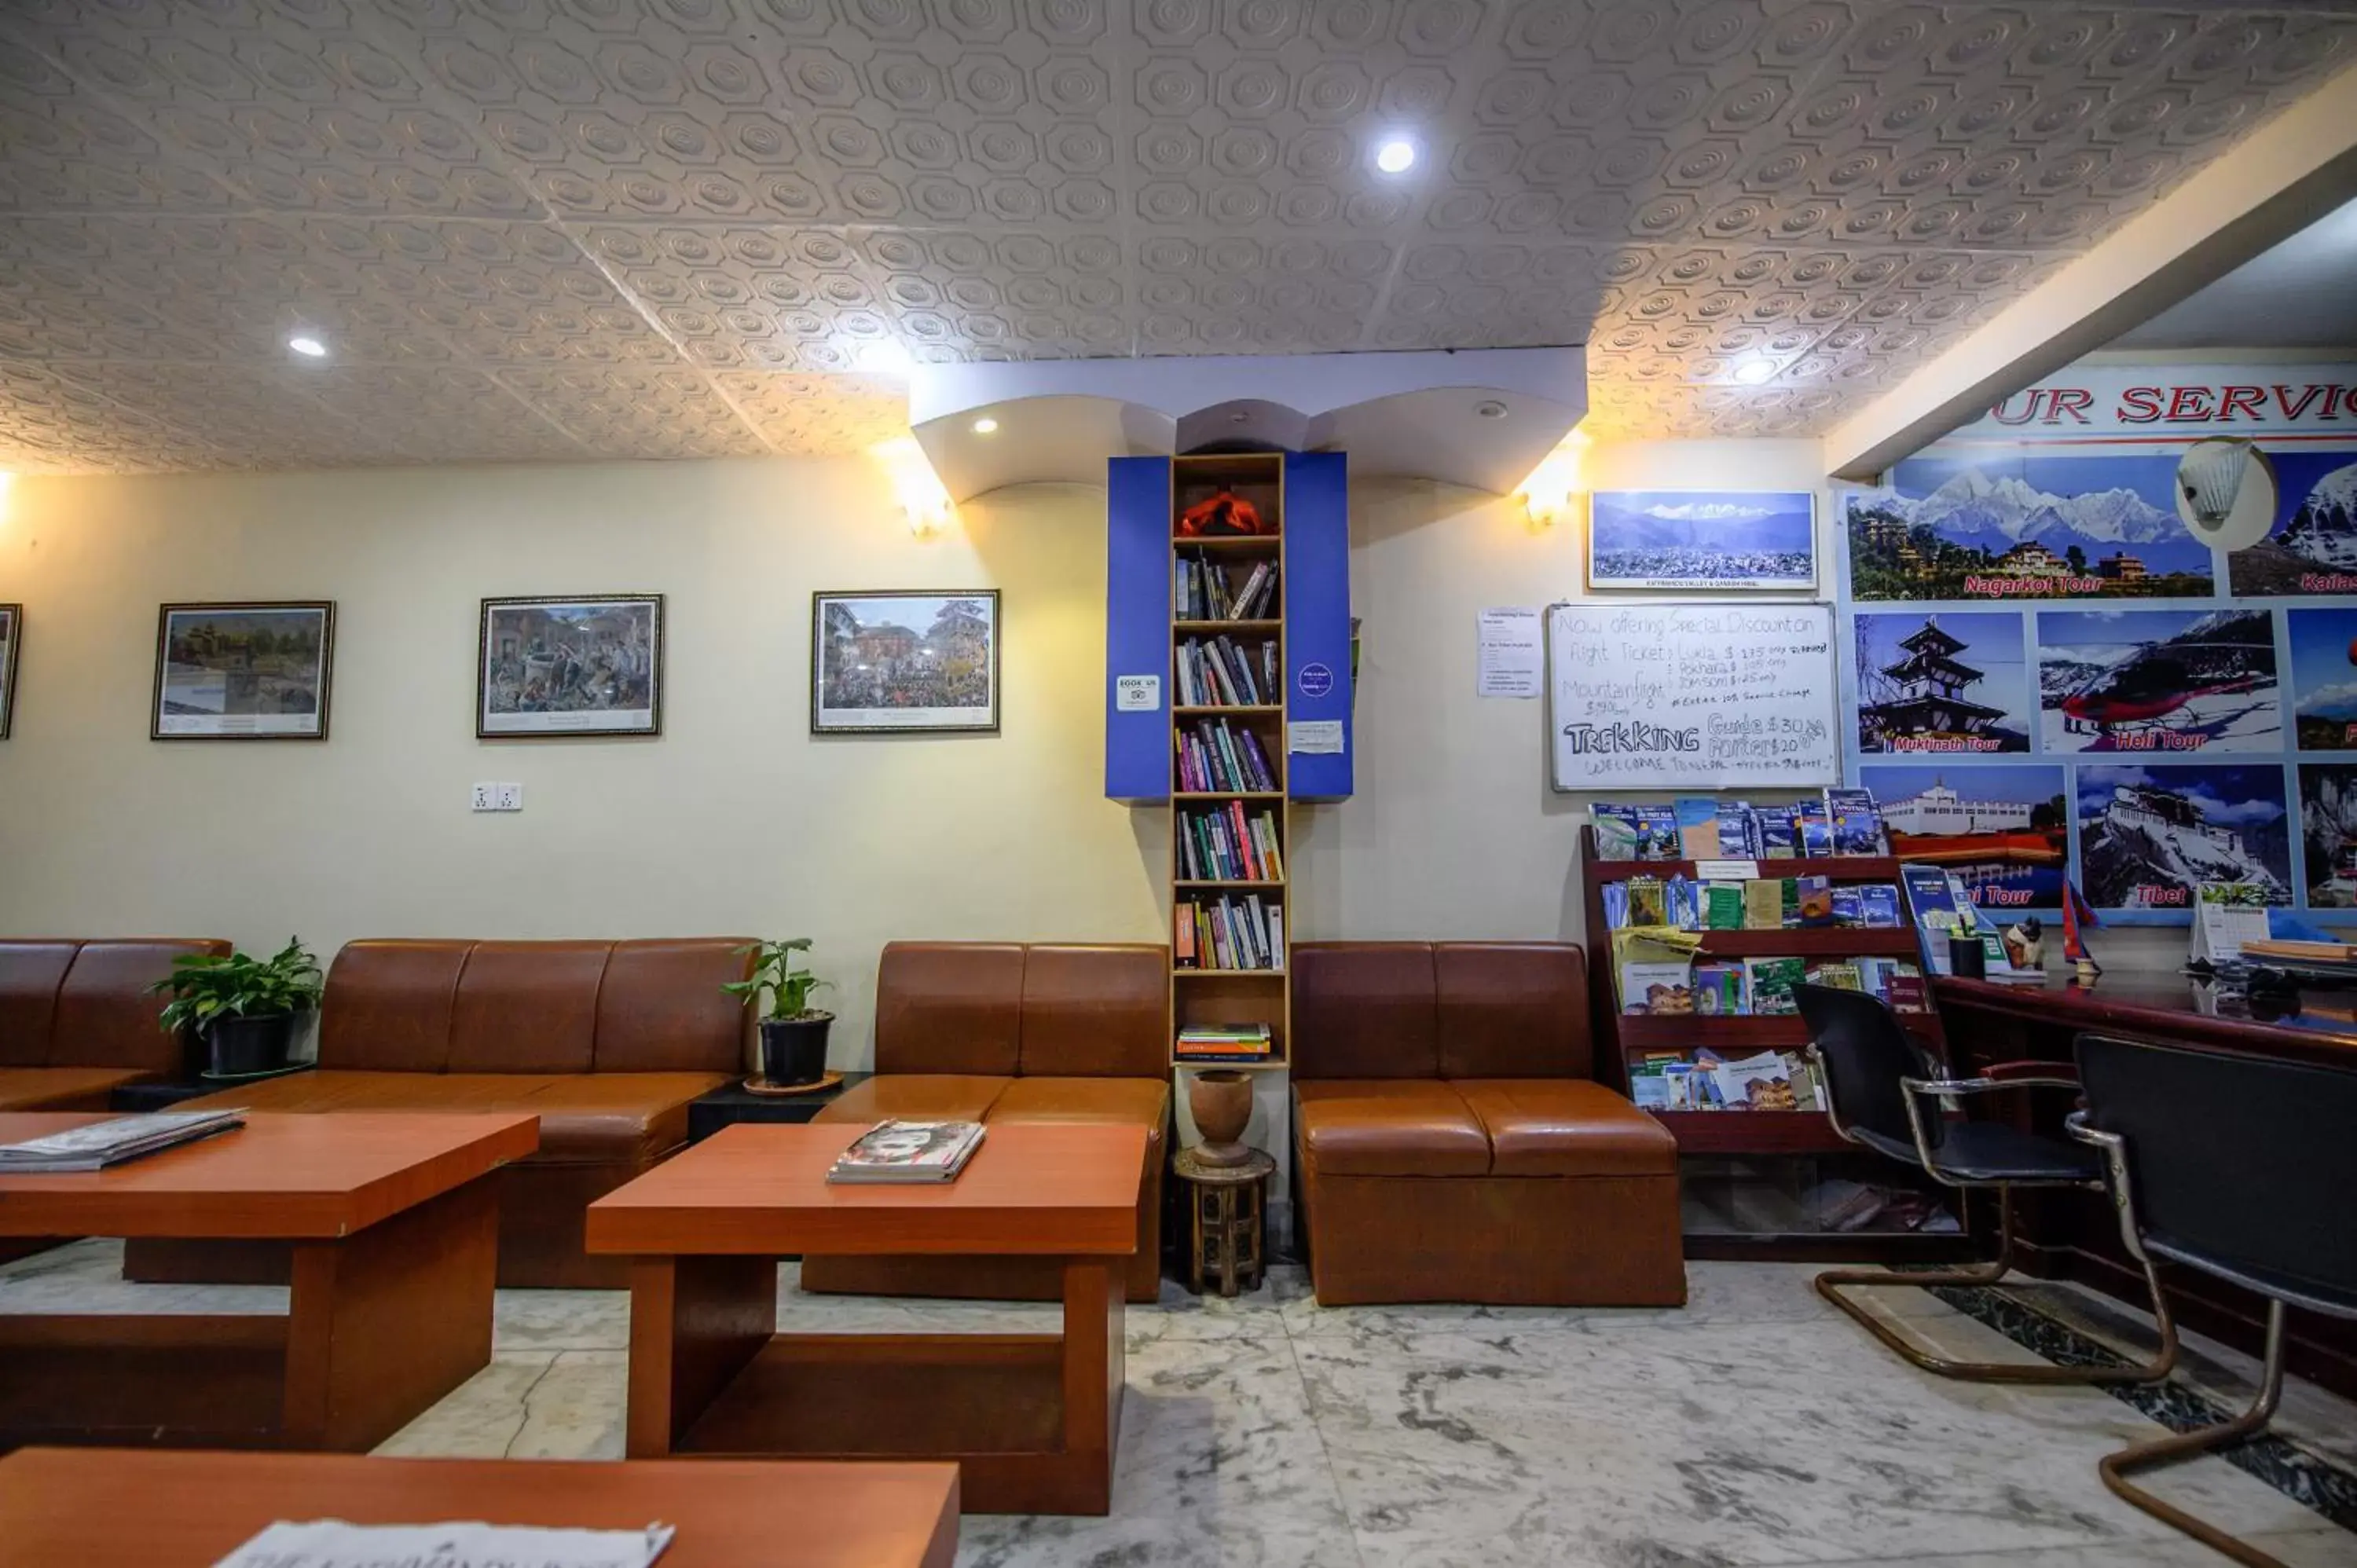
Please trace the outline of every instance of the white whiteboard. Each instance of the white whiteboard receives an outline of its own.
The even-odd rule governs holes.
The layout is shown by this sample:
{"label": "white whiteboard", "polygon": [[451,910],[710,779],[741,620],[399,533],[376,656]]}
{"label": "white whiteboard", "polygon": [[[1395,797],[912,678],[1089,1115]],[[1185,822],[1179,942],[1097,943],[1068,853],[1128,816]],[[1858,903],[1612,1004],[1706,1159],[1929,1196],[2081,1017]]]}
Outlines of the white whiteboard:
{"label": "white whiteboard", "polygon": [[1559,791],[1760,787],[1815,788],[1841,782],[1833,607],[1824,604],[1699,602],[1589,603],[1553,605],[1546,614],[1548,725],[1553,788]]}

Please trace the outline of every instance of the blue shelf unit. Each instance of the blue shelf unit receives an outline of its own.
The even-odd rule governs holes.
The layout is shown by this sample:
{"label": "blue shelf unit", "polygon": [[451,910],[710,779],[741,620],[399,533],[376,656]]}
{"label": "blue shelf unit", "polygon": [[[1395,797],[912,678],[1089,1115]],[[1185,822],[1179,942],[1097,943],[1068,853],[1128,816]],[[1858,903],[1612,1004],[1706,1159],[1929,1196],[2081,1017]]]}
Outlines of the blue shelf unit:
{"label": "blue shelf unit", "polygon": [[[1256,470],[1275,472],[1280,599],[1274,613],[1286,679],[1280,735],[1313,744],[1318,725],[1340,725],[1340,750],[1291,751],[1283,759],[1287,798],[1303,802],[1346,800],[1353,789],[1347,456],[1344,453],[1283,453],[1111,458],[1109,466],[1105,794],[1133,803],[1165,803],[1170,799],[1176,646],[1187,635],[1210,635],[1176,625],[1173,606],[1173,565],[1179,550],[1233,551],[1240,560],[1270,553],[1270,542],[1249,540],[1222,544],[1177,539],[1177,519],[1192,492]],[[1151,705],[1146,705],[1136,677],[1153,677]]]}

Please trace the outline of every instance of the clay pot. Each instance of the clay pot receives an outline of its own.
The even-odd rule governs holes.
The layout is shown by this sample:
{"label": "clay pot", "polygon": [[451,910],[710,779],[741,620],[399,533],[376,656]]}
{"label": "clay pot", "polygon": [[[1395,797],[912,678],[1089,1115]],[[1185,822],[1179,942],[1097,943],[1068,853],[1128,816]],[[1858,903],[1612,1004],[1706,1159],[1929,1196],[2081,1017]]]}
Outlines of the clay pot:
{"label": "clay pot", "polygon": [[1221,1166],[1243,1165],[1253,1152],[1240,1141],[1251,1116],[1253,1106],[1252,1075],[1242,1070],[1214,1069],[1194,1073],[1189,1090],[1189,1109],[1202,1140],[1194,1154],[1203,1165]]}

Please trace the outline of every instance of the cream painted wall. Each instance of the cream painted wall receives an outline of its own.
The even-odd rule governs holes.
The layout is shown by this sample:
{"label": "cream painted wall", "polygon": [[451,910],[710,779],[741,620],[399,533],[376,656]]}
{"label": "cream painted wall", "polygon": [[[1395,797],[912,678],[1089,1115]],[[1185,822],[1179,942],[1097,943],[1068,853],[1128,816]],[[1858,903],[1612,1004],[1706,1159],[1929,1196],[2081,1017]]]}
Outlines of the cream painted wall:
{"label": "cream painted wall", "polygon": [[[1162,824],[1102,798],[1103,492],[1045,488],[966,507],[963,529],[929,542],[912,539],[872,466],[851,459],[20,481],[0,529],[0,600],[27,607],[16,725],[0,749],[0,934],[212,934],[274,946],[296,931],[325,957],[349,938],[374,935],[812,934],[839,1015],[838,1064],[868,1059],[876,956],[889,937],[1157,939]],[[810,596],[814,588],[999,586],[1006,634],[1001,736],[813,738],[806,720]],[[473,734],[474,636],[483,595],[663,591],[670,614],[663,736],[656,740],[478,741]],[[339,607],[328,743],[151,743],[146,720],[157,604],[233,597],[334,597]],[[522,815],[473,815],[466,805],[476,779],[521,780]]]}
{"label": "cream painted wall", "polygon": [[[1301,934],[1351,938],[1415,937],[1578,940],[1585,929],[1576,871],[1577,834],[1592,795],[1555,795],[1547,784],[1543,701],[1476,698],[1476,613],[1486,607],[1534,607],[1584,596],[1584,526],[1576,520],[1534,532],[1516,501],[1425,484],[1361,485],[1353,493],[1352,608],[1363,623],[1357,703],[1358,794],[1348,803],[1296,812]],[[1817,489],[1823,598],[1832,596],[1832,519],[1813,441],[1738,440],[1600,445],[1587,452],[1582,478],[1591,489]]]}

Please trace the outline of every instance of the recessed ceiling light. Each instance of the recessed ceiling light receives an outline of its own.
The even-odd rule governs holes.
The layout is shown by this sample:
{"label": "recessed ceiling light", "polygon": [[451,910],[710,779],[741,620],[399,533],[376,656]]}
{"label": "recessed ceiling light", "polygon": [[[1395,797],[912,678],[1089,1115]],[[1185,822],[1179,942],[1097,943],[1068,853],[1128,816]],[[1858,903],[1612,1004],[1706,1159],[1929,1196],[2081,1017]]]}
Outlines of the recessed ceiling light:
{"label": "recessed ceiling light", "polygon": [[1763,358],[1755,358],[1739,362],[1730,372],[1732,379],[1743,384],[1757,385],[1772,379],[1779,371],[1775,361]]}
{"label": "recessed ceiling light", "polygon": [[1486,401],[1477,404],[1475,411],[1480,417],[1491,420],[1501,419],[1507,416],[1509,410],[1505,403],[1495,401]]}
{"label": "recessed ceiling light", "polygon": [[322,358],[328,353],[327,346],[317,338],[306,335],[296,335],[287,339],[287,347],[295,352],[308,358]]}
{"label": "recessed ceiling light", "polygon": [[1386,174],[1398,174],[1406,171],[1415,162],[1416,149],[1413,144],[1404,139],[1394,139],[1383,143],[1377,150],[1375,161],[1378,168]]}
{"label": "recessed ceiling light", "polygon": [[985,416],[975,420],[971,427],[974,435],[986,435],[996,433],[999,429],[998,422],[994,418]]}

